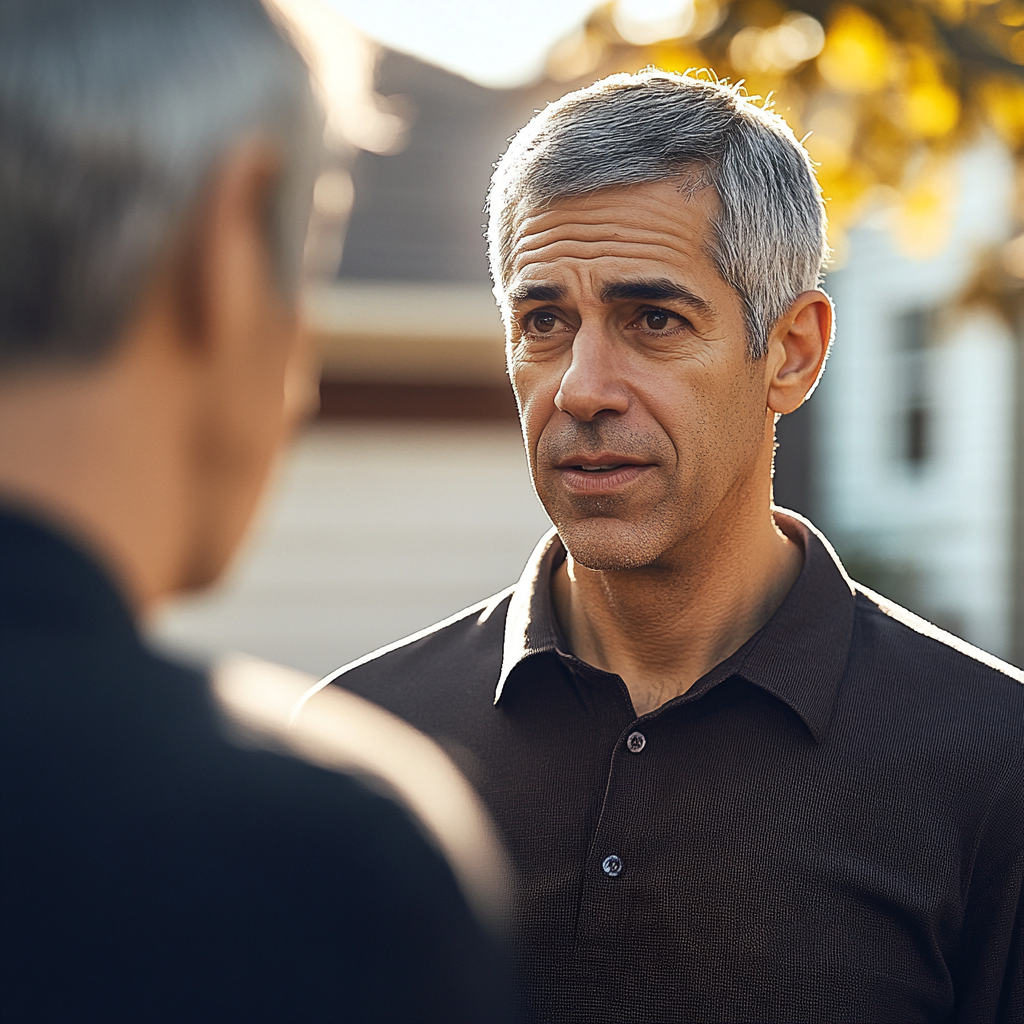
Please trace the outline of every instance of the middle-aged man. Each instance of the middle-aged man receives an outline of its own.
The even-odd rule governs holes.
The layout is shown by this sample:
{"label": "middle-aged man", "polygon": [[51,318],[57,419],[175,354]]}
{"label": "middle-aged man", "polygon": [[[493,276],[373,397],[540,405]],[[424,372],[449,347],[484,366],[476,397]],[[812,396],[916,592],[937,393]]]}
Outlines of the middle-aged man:
{"label": "middle-aged man", "polygon": [[[493,899],[486,827],[463,780],[431,741],[358,697],[321,708],[287,729],[287,715],[310,681],[271,666],[235,658],[209,687],[207,678],[148,649],[138,625],[166,596],[204,586],[221,574],[242,536],[273,460],[313,380],[302,365],[296,285],[323,130],[304,60],[258,0],[0,0],[0,1017],[5,1023],[266,1022],[500,1022],[510,1018],[496,943],[469,909]],[[329,768],[357,769],[364,782]]]}
{"label": "middle-aged man", "polygon": [[[499,821],[519,872],[518,929],[534,1018],[543,1021],[1020,1022],[1024,1013],[1021,886],[1024,869],[1024,691],[1021,674],[850,581],[825,539],[803,518],[771,507],[775,419],[800,407],[822,371],[832,331],[831,301],[818,287],[826,250],[824,207],[808,156],[782,120],[723,84],[650,71],[606,80],[548,106],[518,135],[497,167],[490,197],[491,268],[507,325],[508,360],[536,491],[554,523],[514,588],[339,672],[332,680],[405,716],[459,757]],[[325,685],[309,695],[311,708],[336,688]]]}

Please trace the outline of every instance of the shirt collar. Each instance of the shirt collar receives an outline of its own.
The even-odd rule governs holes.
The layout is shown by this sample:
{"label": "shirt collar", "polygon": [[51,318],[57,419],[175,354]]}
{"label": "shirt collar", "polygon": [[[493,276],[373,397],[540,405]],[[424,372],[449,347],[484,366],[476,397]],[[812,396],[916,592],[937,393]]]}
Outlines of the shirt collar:
{"label": "shirt collar", "polygon": [[496,705],[500,699],[509,676],[520,663],[538,654],[558,652],[560,635],[551,597],[551,580],[554,569],[565,557],[565,550],[554,527],[540,541],[528,561],[519,580],[513,589],[507,613],[504,635],[502,664],[494,700]]}
{"label": "shirt collar", "polygon": [[[804,564],[796,582],[770,620],[733,655],[696,682],[689,694],[695,697],[730,675],[739,675],[786,703],[799,715],[819,743],[827,731],[852,640],[854,613],[854,589],[832,547],[810,522],[795,513],[775,510],[776,521],[785,533],[804,547]],[[497,705],[518,666],[536,655],[565,652],[551,598],[551,576],[566,552],[554,528],[537,545],[513,591],[506,618],[502,664],[494,698]]]}

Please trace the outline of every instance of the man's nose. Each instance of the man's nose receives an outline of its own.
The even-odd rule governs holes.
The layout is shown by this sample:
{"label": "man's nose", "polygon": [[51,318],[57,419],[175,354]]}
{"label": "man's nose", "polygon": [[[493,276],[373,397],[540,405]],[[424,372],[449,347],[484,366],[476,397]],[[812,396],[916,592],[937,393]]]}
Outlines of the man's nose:
{"label": "man's nose", "polygon": [[561,381],[555,400],[556,407],[579,421],[590,421],[603,413],[625,414],[629,406],[629,395],[618,370],[612,342],[600,329],[592,330],[581,328],[573,341],[571,362]]}

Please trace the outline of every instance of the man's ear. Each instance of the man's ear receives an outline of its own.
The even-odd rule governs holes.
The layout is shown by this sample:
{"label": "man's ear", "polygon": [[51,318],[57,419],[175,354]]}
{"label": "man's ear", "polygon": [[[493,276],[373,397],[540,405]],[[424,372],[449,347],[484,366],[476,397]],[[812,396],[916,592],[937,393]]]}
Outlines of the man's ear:
{"label": "man's ear", "polygon": [[197,356],[209,355],[217,343],[234,335],[240,318],[245,321],[254,288],[277,290],[270,239],[271,207],[282,174],[279,149],[265,139],[253,138],[238,142],[217,165],[184,228],[174,259],[180,336]]}
{"label": "man's ear", "polygon": [[768,354],[768,389],[767,402],[769,410],[777,414],[788,414],[798,408],[813,389],[822,371],[832,337],[833,311],[831,299],[823,291],[815,289],[801,293],[775,326],[769,339]]}

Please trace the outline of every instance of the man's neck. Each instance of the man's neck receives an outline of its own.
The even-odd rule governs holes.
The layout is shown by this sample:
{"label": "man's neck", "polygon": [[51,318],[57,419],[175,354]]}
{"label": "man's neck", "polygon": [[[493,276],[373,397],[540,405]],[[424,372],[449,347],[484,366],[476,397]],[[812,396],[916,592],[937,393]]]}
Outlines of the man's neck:
{"label": "man's neck", "polygon": [[611,571],[590,570],[567,557],[552,579],[553,603],[572,650],[579,659],[623,678],[639,716],[686,692],[697,680],[743,645],[775,612],[798,577],[804,560],[801,547],[778,529],[766,504],[760,513],[752,513],[747,524],[732,519],[727,529],[718,529],[712,522],[664,564],[635,570]]}
{"label": "man's neck", "polygon": [[183,474],[180,453],[149,427],[163,404],[171,417],[177,397],[164,374],[165,388],[147,387],[137,374],[130,378],[115,359],[95,370],[70,371],[63,375],[42,372],[0,382],[0,502],[36,515],[75,539],[111,572],[136,614],[145,612],[176,573],[187,508],[181,499]]}

